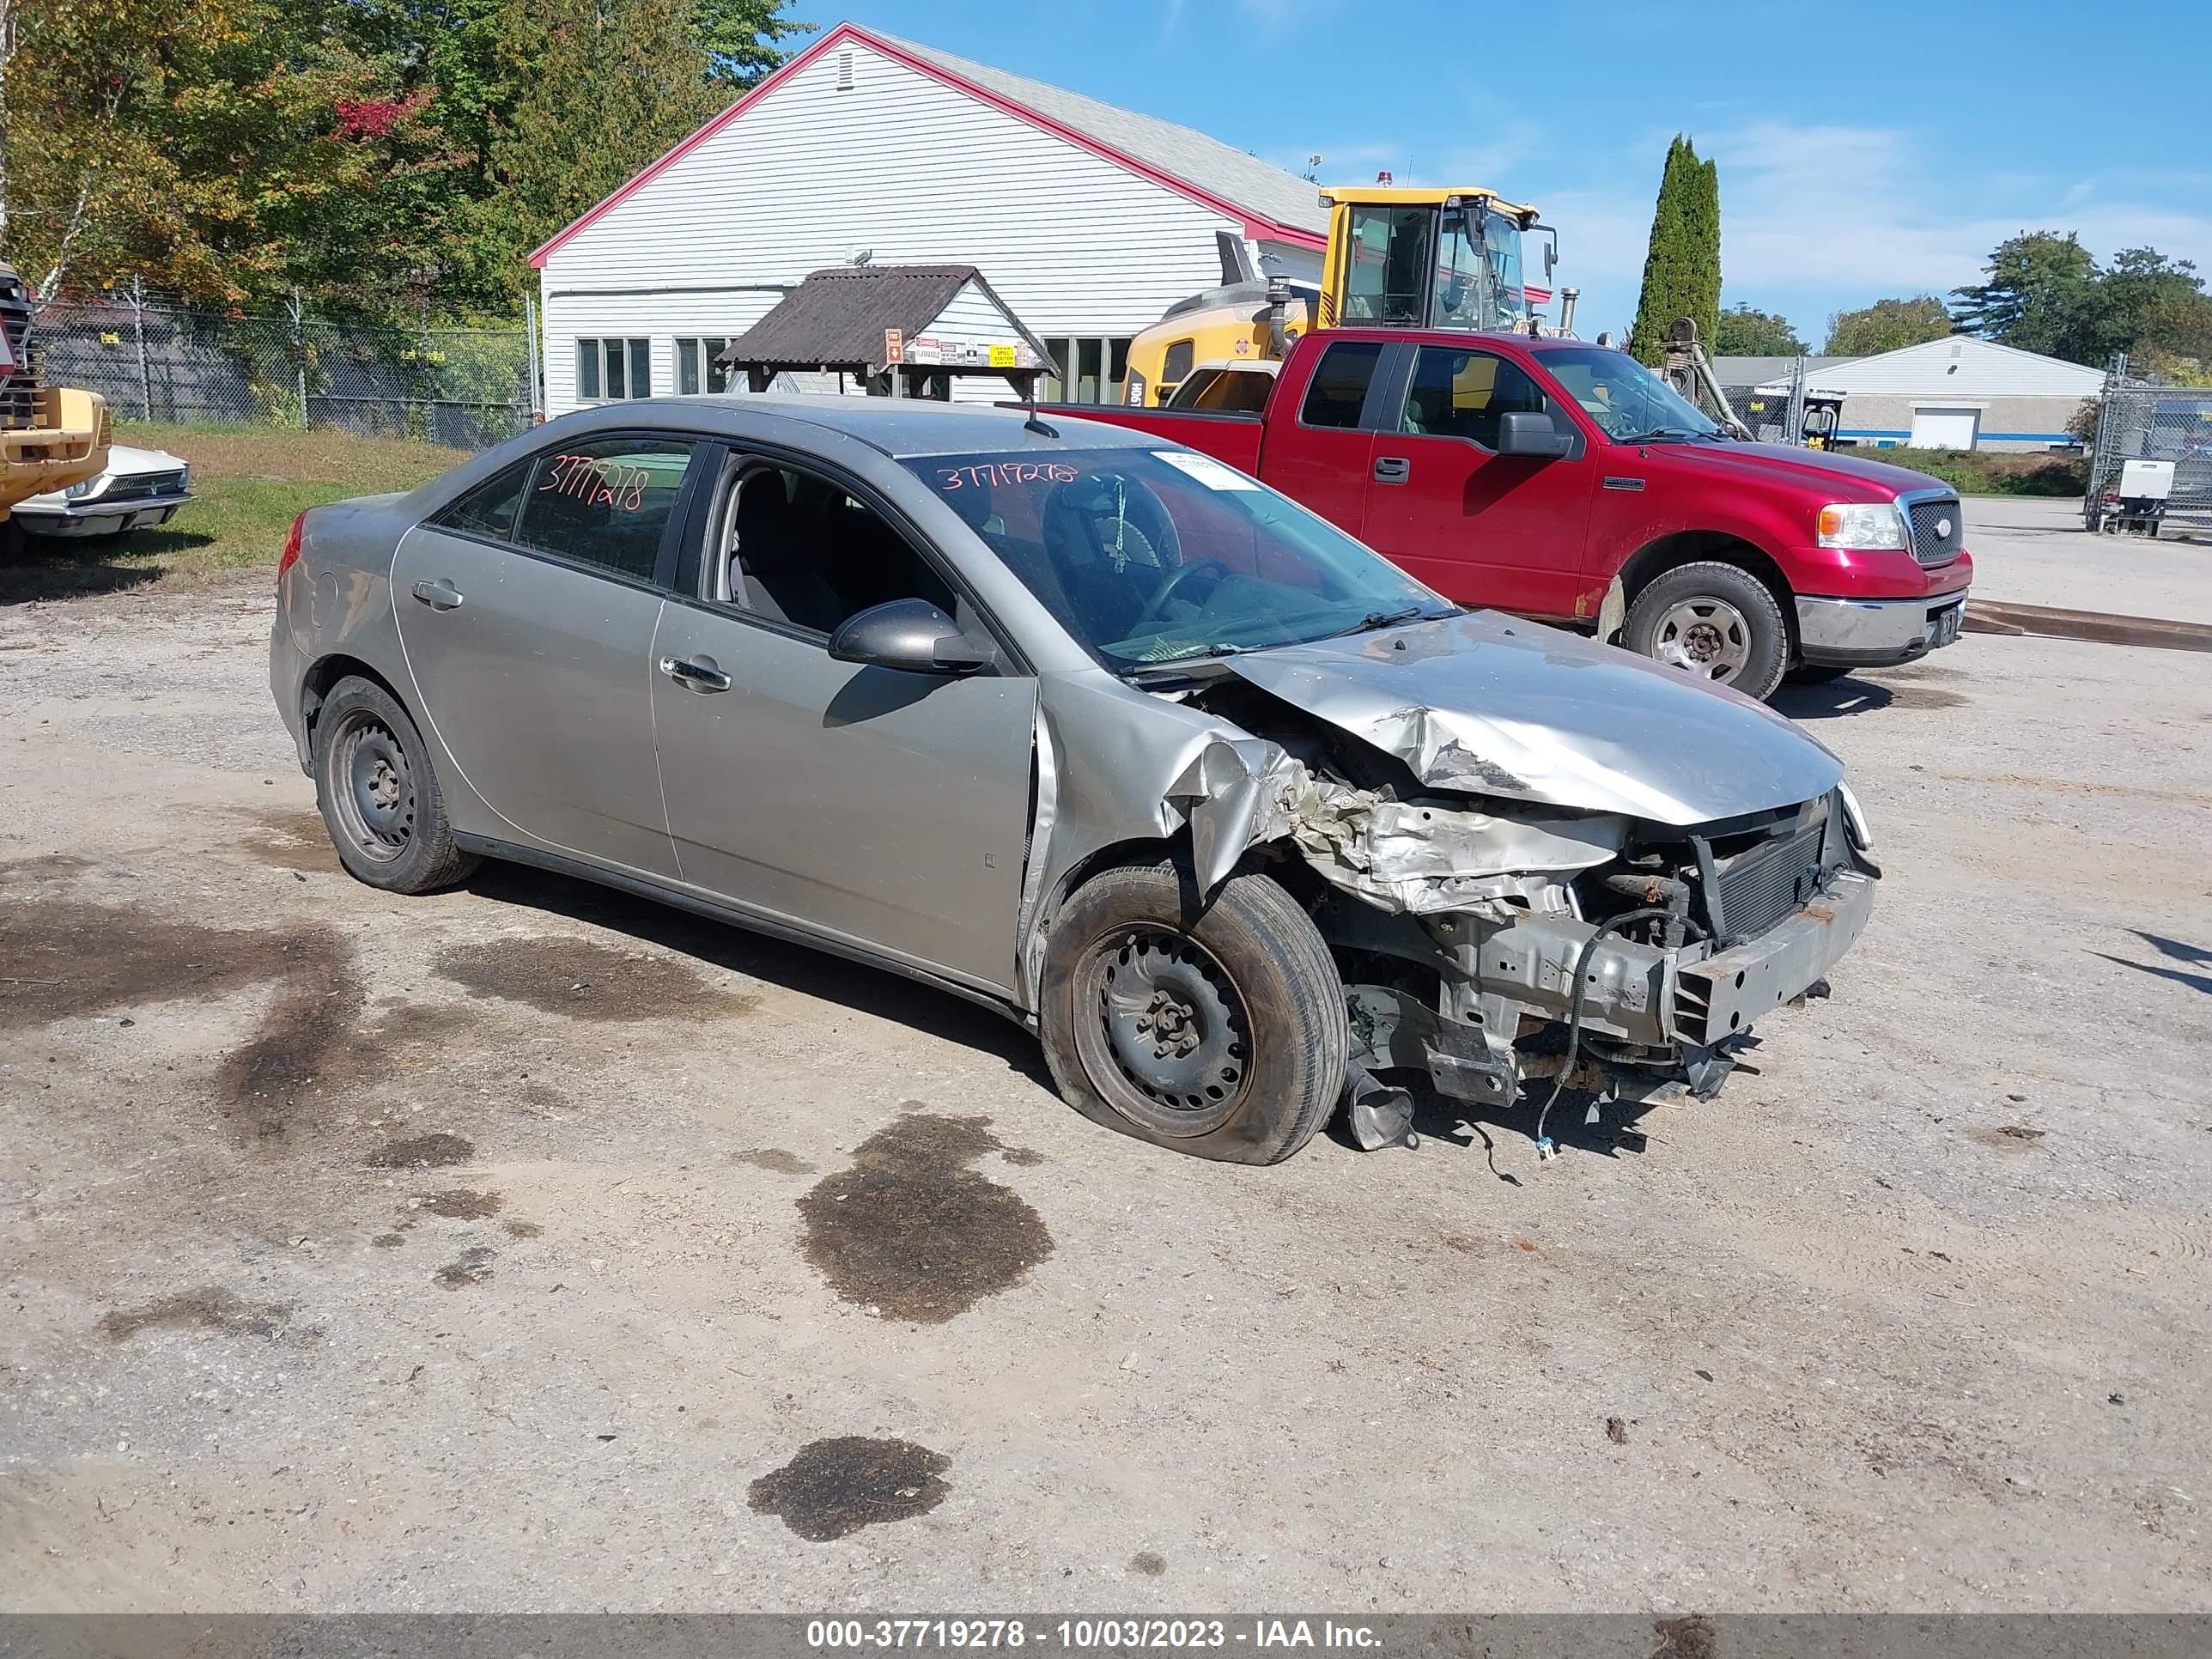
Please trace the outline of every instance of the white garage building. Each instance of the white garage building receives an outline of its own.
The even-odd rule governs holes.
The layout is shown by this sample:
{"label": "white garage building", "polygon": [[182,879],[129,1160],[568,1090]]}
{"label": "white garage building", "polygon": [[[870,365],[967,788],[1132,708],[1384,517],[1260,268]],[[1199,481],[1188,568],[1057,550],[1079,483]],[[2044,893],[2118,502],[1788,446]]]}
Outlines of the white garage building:
{"label": "white garage building", "polygon": [[[811,271],[849,263],[975,265],[1028,331],[1044,340],[1059,370],[1042,393],[1080,401],[1118,400],[1128,341],[1174,301],[1221,283],[1235,243],[1255,268],[1316,281],[1326,239],[1327,216],[1314,185],[1196,131],[848,23],[838,26],[680,145],[538,248],[548,415],[616,398],[721,389],[710,366],[726,340],[747,330]],[[956,386],[956,397],[985,401],[1008,394],[987,376]]]}
{"label": "white garage building", "polygon": [[[1971,337],[1955,336],[1866,357],[1816,359],[1808,371],[1808,387],[1843,396],[1838,437],[1861,448],[1887,447],[2026,452],[2075,444],[2066,428],[2085,401],[2100,394],[2105,376],[2100,370]],[[1764,397],[1788,396],[1788,376],[1779,374],[1755,388]]]}

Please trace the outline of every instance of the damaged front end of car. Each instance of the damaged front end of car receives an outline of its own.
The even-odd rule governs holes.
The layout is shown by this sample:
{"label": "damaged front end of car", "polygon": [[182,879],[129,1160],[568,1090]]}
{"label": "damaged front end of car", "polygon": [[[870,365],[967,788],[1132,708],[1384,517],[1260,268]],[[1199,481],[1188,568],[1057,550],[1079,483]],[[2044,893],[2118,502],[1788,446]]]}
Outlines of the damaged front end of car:
{"label": "damaged front end of car", "polygon": [[1300,895],[1339,963],[1352,1032],[1349,1121],[1363,1146],[1403,1140],[1413,1113],[1407,1073],[1422,1073],[1437,1093],[1480,1105],[1511,1105],[1531,1084],[1588,1091],[1596,1102],[1716,1094],[1761,1014],[1825,989],[1825,975],[1865,926],[1877,877],[1866,830],[1831,755],[1772,716],[1722,705],[1740,738],[1735,759],[1758,776],[1726,778],[1711,734],[1667,713],[1708,716],[1712,692],[1689,684],[1651,686],[1656,706],[1567,720],[1605,733],[1499,726],[1276,662],[1243,665],[1190,694],[1187,702],[1251,735],[1206,744],[1166,791],[1166,806],[1187,823],[1200,890],[1209,891],[1242,862],[1253,861]]}

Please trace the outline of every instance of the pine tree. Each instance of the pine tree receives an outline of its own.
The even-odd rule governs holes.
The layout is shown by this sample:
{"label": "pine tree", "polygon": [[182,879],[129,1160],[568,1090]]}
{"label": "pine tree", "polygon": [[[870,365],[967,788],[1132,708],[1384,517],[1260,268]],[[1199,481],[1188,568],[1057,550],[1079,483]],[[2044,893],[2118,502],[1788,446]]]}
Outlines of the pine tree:
{"label": "pine tree", "polygon": [[1656,207],[1639,304],[1631,337],[1631,349],[1640,360],[1655,366],[1662,361],[1668,332],[1677,319],[1686,316],[1696,322],[1708,349],[1718,335],[1721,281],[1719,195],[1717,163],[1698,159],[1692,142],[1679,134],[1669,145]]}

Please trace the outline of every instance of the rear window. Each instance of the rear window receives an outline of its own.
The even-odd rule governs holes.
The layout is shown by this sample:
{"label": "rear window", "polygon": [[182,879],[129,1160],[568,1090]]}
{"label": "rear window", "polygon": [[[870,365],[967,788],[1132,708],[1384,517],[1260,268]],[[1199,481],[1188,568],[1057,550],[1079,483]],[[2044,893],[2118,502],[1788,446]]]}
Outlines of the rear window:
{"label": "rear window", "polygon": [[437,514],[430,522],[437,526],[504,540],[511,537],[519,504],[524,494],[532,462],[524,461],[497,473]]}
{"label": "rear window", "polygon": [[1187,399],[1178,395],[1176,405],[1204,412],[1225,413],[1257,413],[1264,408],[1274,383],[1273,376],[1262,371],[1225,369],[1212,372],[1212,379],[1198,389]]}
{"label": "rear window", "polygon": [[1382,349],[1379,343],[1340,342],[1328,347],[1308,388],[1301,414],[1302,423],[1310,427],[1351,428],[1358,427],[1363,406]]}
{"label": "rear window", "polygon": [[519,544],[643,580],[654,579],[663,536],[678,496],[694,446],[690,441],[655,437],[619,437],[574,443],[538,458],[513,538]]}

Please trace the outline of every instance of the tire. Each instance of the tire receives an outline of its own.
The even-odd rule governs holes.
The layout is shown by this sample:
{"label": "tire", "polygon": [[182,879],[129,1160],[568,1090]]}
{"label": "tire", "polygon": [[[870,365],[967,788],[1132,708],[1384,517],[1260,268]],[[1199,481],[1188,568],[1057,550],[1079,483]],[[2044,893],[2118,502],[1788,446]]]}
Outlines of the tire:
{"label": "tire", "polygon": [[386,891],[417,896],[449,887],[466,878],[482,860],[455,845],[434,769],[415,724],[396,698],[375,683],[351,676],[338,682],[317,714],[313,766],[319,810],[343,866],[359,881]]}
{"label": "tire", "polygon": [[1628,611],[1621,638],[1629,649],[1758,698],[1768,697],[1780,684],[1790,654],[1788,626],[1772,593],[1755,575],[1734,564],[1707,560],[1664,571],[1639,592]]}
{"label": "tire", "polygon": [[1789,671],[1786,678],[1790,683],[1802,684],[1827,684],[1852,673],[1855,670],[1847,666],[1820,665],[1801,665]]}
{"label": "tire", "polygon": [[1265,1166],[1297,1152],[1334,1111],[1344,1090],[1350,1044],[1343,989],[1334,963],[1312,921],[1286,890],[1262,874],[1237,873],[1201,908],[1189,868],[1179,861],[1109,869],[1091,878],[1063,905],[1046,945],[1040,1022],[1047,1063],[1063,1097],[1091,1120],[1142,1140],[1197,1157]]}

